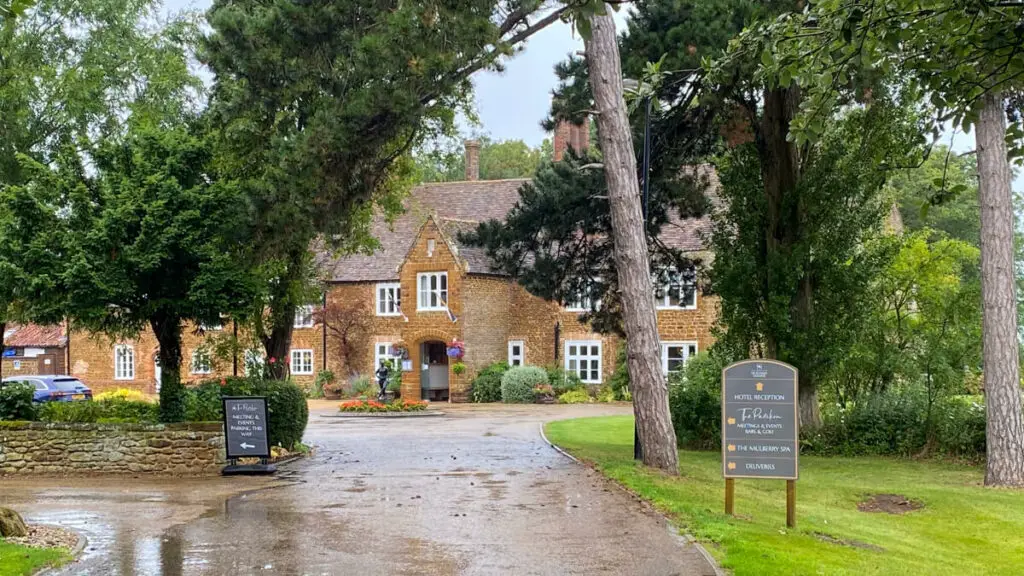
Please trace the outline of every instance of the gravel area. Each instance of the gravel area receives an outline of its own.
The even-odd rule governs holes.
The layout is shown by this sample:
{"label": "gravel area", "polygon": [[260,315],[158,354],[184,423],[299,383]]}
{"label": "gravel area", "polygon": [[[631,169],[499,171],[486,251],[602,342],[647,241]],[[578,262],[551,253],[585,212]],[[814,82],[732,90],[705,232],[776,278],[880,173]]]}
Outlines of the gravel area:
{"label": "gravel area", "polygon": [[62,547],[70,550],[74,548],[78,541],[77,533],[57,527],[42,525],[28,525],[28,536],[24,537],[11,537],[4,539],[8,542],[35,548],[43,548]]}

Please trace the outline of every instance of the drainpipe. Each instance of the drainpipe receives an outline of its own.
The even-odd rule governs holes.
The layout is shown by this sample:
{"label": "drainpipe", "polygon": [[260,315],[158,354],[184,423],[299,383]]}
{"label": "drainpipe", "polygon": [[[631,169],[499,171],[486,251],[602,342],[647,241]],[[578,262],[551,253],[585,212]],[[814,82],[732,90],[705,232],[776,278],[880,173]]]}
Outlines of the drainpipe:
{"label": "drainpipe", "polygon": [[323,349],[322,358],[322,370],[325,371],[328,369],[327,356],[328,355],[327,348],[327,294],[328,286],[325,284],[322,300],[322,311],[321,315],[322,319],[322,345]]}
{"label": "drainpipe", "polygon": [[233,325],[233,370],[232,375],[237,378],[238,374],[238,329],[237,320],[233,319],[232,321]]}
{"label": "drainpipe", "polygon": [[556,322],[554,329],[554,357],[556,364],[559,358],[560,338],[560,322]]}

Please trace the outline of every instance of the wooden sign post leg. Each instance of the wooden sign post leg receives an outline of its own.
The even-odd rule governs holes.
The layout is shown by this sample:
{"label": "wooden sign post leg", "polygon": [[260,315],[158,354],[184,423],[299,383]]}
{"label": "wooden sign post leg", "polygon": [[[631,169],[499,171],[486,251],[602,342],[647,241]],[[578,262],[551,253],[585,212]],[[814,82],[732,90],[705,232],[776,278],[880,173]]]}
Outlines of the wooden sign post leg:
{"label": "wooden sign post leg", "polygon": [[787,480],[786,499],[787,503],[786,520],[786,524],[788,528],[795,528],[796,524],[796,507],[795,480]]}
{"label": "wooden sign post leg", "polygon": [[725,481],[725,510],[726,514],[732,516],[734,513],[734,485],[735,479],[731,478],[727,478]]}

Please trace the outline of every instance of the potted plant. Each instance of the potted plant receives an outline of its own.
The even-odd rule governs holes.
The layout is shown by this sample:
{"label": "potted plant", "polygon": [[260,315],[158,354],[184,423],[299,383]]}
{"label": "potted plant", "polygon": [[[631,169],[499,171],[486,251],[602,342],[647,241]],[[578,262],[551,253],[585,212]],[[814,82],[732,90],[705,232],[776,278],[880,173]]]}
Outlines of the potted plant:
{"label": "potted plant", "polygon": [[459,375],[463,374],[466,370],[466,365],[460,361],[456,361],[452,366],[452,371],[455,375]]}
{"label": "potted plant", "polygon": [[534,386],[535,402],[543,404],[552,404],[556,402],[556,399],[553,387],[549,384],[543,383]]}
{"label": "potted plant", "polygon": [[456,339],[454,339],[448,346],[446,350],[447,356],[453,360],[460,361],[464,356],[464,343]]}

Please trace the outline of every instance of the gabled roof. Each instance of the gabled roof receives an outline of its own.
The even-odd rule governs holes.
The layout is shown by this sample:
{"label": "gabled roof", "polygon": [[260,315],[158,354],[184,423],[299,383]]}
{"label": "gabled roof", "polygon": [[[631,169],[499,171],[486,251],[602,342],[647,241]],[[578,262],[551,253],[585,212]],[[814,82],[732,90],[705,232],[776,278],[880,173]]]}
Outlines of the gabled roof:
{"label": "gabled roof", "polygon": [[[381,246],[373,255],[357,254],[334,259],[320,252],[318,260],[329,274],[328,278],[335,282],[360,282],[398,280],[399,268],[428,217],[433,216],[450,244],[457,249],[459,257],[465,261],[471,274],[504,274],[494,268],[484,249],[458,243],[458,233],[474,230],[478,223],[492,219],[503,220],[519,199],[518,189],[527,179],[504,180],[450,182],[422,184],[413,189],[405,205],[406,211],[390,225],[381,217],[376,218],[371,229]],[[662,229],[661,238],[668,246],[689,252],[704,250],[703,236],[710,231],[710,217],[697,219],[674,219]],[[708,167],[699,167],[697,171],[710,177],[711,190],[717,189],[717,179]]]}
{"label": "gabled roof", "polygon": [[67,339],[63,325],[14,324],[16,325],[9,325],[5,331],[4,347],[62,347],[66,345]]}

